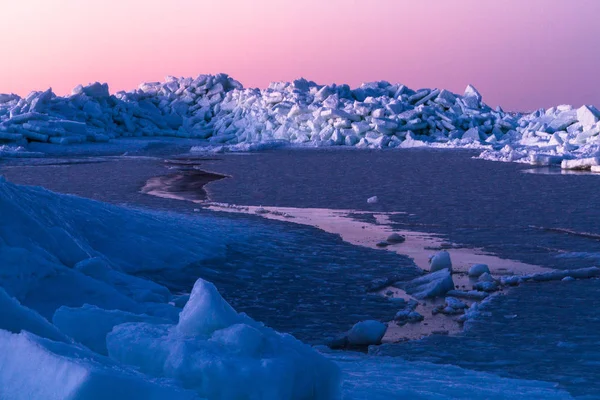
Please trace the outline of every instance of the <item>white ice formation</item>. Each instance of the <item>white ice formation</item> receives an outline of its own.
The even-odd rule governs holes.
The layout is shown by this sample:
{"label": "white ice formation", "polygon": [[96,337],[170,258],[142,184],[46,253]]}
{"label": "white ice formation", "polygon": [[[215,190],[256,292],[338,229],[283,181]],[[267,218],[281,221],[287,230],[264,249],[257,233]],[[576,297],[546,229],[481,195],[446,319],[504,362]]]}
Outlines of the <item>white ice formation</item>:
{"label": "white ice formation", "polygon": [[[493,109],[484,103],[479,92],[470,84],[461,96],[443,89],[410,89],[404,85],[382,81],[367,83],[353,89],[346,85],[320,85],[304,79],[270,84],[267,89],[244,89],[240,83],[224,74],[184,78],[169,77],[163,82],[142,83],[136,90],[111,95],[107,85],[98,83],[76,87],[70,96],[57,96],[50,90],[34,92],[23,98],[12,94],[0,94],[0,143],[25,146],[30,141],[64,144],[92,141],[106,141],[112,138],[136,136],[169,136],[202,139],[212,149],[250,150],[289,145],[298,146],[351,146],[359,148],[404,148],[424,146],[479,148],[485,150],[480,157],[493,160],[526,162],[538,165],[560,164],[564,160],[584,158],[595,160],[599,155],[600,112],[594,106],[583,106],[577,109],[564,105],[527,114],[506,112],[500,107]],[[6,147],[0,154],[8,155],[18,153],[15,147]],[[589,168],[596,165],[595,161],[575,168]]]}
{"label": "white ice formation", "polygon": [[430,267],[430,272],[435,272],[444,269],[448,269],[452,273],[452,264],[450,254],[446,251],[441,251],[430,257],[429,261]]}
{"label": "white ice formation", "polygon": [[488,265],[484,264],[474,264],[469,268],[468,272],[468,276],[471,277],[478,277],[484,274],[484,273],[488,273],[489,275],[490,271]]}
{"label": "white ice formation", "polygon": [[70,399],[74,400],[107,399],[239,399],[244,398],[277,399],[332,399],[339,395],[339,368],[310,347],[289,335],[281,334],[235,311],[221,296],[214,285],[199,278],[183,310],[175,305],[183,303],[164,286],[134,275],[144,272],[176,273],[191,263],[225,256],[226,243],[246,237],[228,222],[211,217],[192,219],[169,214],[130,210],[72,196],[58,195],[40,188],[18,186],[0,179],[0,208],[2,215],[0,232],[0,399]]}
{"label": "white ice formation", "polygon": [[416,299],[421,299],[437,297],[445,295],[449,291],[454,289],[454,284],[451,273],[449,269],[443,269],[430,273],[404,283],[399,283],[399,286]]}
{"label": "white ice formation", "polygon": [[356,323],[349,331],[347,335],[348,344],[352,346],[360,346],[379,345],[387,330],[387,325],[381,322],[373,320],[367,320]]}

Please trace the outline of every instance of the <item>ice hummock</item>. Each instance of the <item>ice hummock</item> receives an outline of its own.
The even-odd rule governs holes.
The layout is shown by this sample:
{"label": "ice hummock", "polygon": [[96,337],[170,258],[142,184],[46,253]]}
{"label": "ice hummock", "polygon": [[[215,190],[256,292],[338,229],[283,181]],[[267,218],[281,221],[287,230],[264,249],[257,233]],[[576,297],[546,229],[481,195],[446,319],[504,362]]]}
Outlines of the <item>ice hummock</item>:
{"label": "ice hummock", "polygon": [[10,400],[46,399],[51,400],[101,400],[105,399],[124,400],[139,398],[156,400],[165,399],[201,399],[196,393],[178,387],[175,382],[163,379],[151,379],[131,369],[121,367],[109,358],[100,356],[85,348],[74,344],[57,342],[25,332],[15,334],[0,329],[0,398]]}
{"label": "ice hummock", "polygon": [[366,83],[353,89],[346,85],[321,85],[301,79],[290,82],[275,82],[265,89],[244,89],[240,83],[225,74],[183,78],[169,77],[163,82],[143,83],[135,90],[110,94],[108,86],[97,82],[86,86],[77,86],[69,96],[57,96],[51,89],[32,93],[24,98],[14,95],[0,95],[0,155],[20,156],[23,151],[11,151],[32,141],[64,145],[87,142],[105,142],[117,137],[162,136],[197,139],[204,144],[193,147],[197,151],[245,151],[285,146],[319,147],[342,146],[361,148],[404,148],[428,146],[485,149],[480,157],[491,160],[524,162],[536,165],[554,165],[566,160],[597,157],[600,147],[600,111],[592,105],[585,105],[577,109],[563,105],[530,113],[505,112],[501,107],[493,109],[484,103],[483,96],[470,84],[462,95],[438,88],[413,90],[401,84],[382,81]]}
{"label": "ice hummock", "polygon": [[[0,354],[0,399],[137,399],[232,399],[256,396],[267,399],[335,398],[339,388],[339,374],[336,365],[290,335],[281,334],[232,309],[220,295],[213,284],[199,279],[183,310],[175,306],[176,299],[167,288],[132,274],[147,271],[177,271],[191,263],[222,256],[227,241],[244,238],[216,218],[186,220],[175,215],[126,209],[71,196],[59,195],[40,188],[19,186],[0,180],[0,209],[4,218],[0,230]],[[168,340],[162,340],[158,333],[172,333]],[[162,370],[156,365],[163,356]]]}
{"label": "ice hummock", "polygon": [[252,320],[244,314],[239,314],[221,297],[213,284],[199,278],[194,287],[190,299],[181,313],[178,324],[129,323],[116,326],[106,339],[109,355],[123,364],[131,365],[152,376],[174,378],[184,387],[193,390],[210,399],[258,398],[263,399],[331,399],[338,395],[338,371],[336,365],[290,335],[283,335]]}

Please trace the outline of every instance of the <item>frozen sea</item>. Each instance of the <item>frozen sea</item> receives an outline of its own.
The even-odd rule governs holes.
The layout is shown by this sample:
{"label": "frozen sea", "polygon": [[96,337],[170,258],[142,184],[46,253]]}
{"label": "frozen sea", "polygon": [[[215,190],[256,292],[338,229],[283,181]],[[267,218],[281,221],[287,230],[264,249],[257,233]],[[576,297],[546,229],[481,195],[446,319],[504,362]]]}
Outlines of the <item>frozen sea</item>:
{"label": "frozen sea", "polygon": [[[229,204],[363,210],[406,213],[391,217],[398,229],[438,234],[454,246],[483,249],[502,257],[556,269],[596,266],[600,260],[600,198],[597,176],[582,174],[526,174],[530,167],[511,163],[495,163],[474,159],[475,152],[438,150],[373,151],[340,150],[281,150],[246,154],[222,154],[192,158],[201,168],[230,176],[207,185],[210,200]],[[179,274],[149,276],[176,292],[188,293],[195,280],[189,276],[200,276],[215,283],[235,308],[281,331],[288,332],[309,343],[318,344],[364,319],[390,320],[396,310],[394,304],[366,293],[373,281],[382,278],[408,279],[419,274],[410,259],[388,252],[353,246],[316,228],[265,220],[256,216],[226,215],[252,234],[249,240],[229,245],[226,258],[202,265],[191,264]],[[576,396],[595,398],[600,395],[600,317],[598,313],[600,284],[597,280],[521,285],[506,296],[497,296],[484,308],[491,314],[476,321],[469,330],[458,336],[436,335],[417,341],[386,345],[370,349],[375,360],[388,355],[404,366],[405,360],[457,366],[509,378],[548,381]],[[163,162],[176,154],[154,150],[122,156],[44,158],[34,165],[24,160],[6,161],[0,168],[0,173],[15,183],[40,185],[57,192],[74,194],[116,204],[193,214],[195,218],[212,212],[200,210],[195,203],[154,197],[138,192],[150,177],[180,173]],[[378,204],[366,204],[367,197],[378,196]]]}

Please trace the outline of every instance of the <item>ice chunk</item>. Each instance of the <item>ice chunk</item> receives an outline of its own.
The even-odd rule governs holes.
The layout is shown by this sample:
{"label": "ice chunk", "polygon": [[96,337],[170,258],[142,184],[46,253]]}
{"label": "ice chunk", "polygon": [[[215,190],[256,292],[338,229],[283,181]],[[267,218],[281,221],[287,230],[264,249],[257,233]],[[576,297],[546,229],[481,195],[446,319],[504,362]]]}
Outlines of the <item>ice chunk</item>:
{"label": "ice chunk", "polygon": [[463,100],[468,107],[474,109],[480,107],[482,99],[481,95],[474,86],[468,85],[465,91],[463,96]]}
{"label": "ice chunk", "polygon": [[376,196],[372,196],[367,199],[367,203],[370,204],[374,204],[378,203],[378,197]]}
{"label": "ice chunk", "polygon": [[479,128],[469,128],[462,136],[462,140],[477,141],[481,141],[482,138],[480,133]]}
{"label": "ice chunk", "polygon": [[480,291],[489,292],[493,292],[499,290],[499,286],[497,282],[495,281],[480,281],[473,285],[473,289]]}
{"label": "ice chunk", "polygon": [[456,96],[451,92],[447,90],[441,90],[441,91],[435,100],[437,102],[449,108],[453,106],[456,101]]}
{"label": "ice chunk", "polygon": [[372,320],[367,320],[358,323],[353,326],[348,333],[348,343],[353,346],[360,346],[377,345],[381,343],[381,341],[387,330],[387,325],[378,321]]}
{"label": "ice chunk", "polygon": [[[537,166],[543,166],[560,165],[564,158],[563,156],[558,155],[536,154],[530,154],[530,164]],[[552,137],[550,145],[554,140],[554,144],[562,145],[562,139],[555,133]]]}
{"label": "ice chunk", "polygon": [[489,272],[485,272],[481,274],[478,279],[478,282],[491,282],[495,281],[494,279]]}
{"label": "ice chunk", "polygon": [[134,299],[140,302],[168,302],[171,297],[169,290],[163,286],[147,280],[119,272],[111,268],[109,264],[102,258],[97,257],[81,261],[75,265],[75,269],[91,277],[109,284],[125,295]]}
{"label": "ice chunk", "polygon": [[153,400],[166,399],[200,399],[195,393],[181,389],[165,380],[150,379],[134,371],[121,368],[106,357],[97,356],[85,349],[70,344],[55,342],[28,333],[14,334],[0,329],[0,398],[10,400],[28,400],[33,399],[56,400],[70,399],[75,400],[128,400],[136,398]]}
{"label": "ice chunk", "polygon": [[105,98],[109,96],[109,89],[107,84],[105,83],[102,84],[98,82],[96,82],[88,86],[82,88],[83,93],[92,98]]}
{"label": "ice chunk", "polygon": [[445,302],[446,306],[449,307],[456,309],[464,309],[469,307],[464,303],[456,298],[452,297],[446,297]]}
{"label": "ice chunk", "polygon": [[399,243],[403,243],[406,239],[401,235],[397,233],[393,233],[387,237],[387,242],[394,244]]}
{"label": "ice chunk", "polygon": [[69,339],[53,325],[47,320],[36,312],[28,308],[23,306],[14,298],[9,296],[1,286],[0,289],[0,328],[11,332],[18,333],[22,331],[28,331],[37,335],[43,337],[58,341],[69,341]]}
{"label": "ice chunk", "polygon": [[107,334],[112,331],[114,326],[129,322],[150,322],[158,324],[170,323],[171,321],[145,315],[139,315],[128,312],[117,310],[106,310],[87,304],[80,308],[62,307],[57,310],[53,317],[53,323],[63,332],[90,349],[100,354],[107,355],[106,340]]}
{"label": "ice chunk", "polygon": [[600,117],[600,111],[593,106],[588,106],[584,105],[577,110],[577,120],[585,126],[590,126],[595,124],[599,121]]}
{"label": "ice chunk", "polygon": [[433,272],[445,269],[452,271],[452,264],[451,260],[450,255],[447,251],[441,251],[430,257],[429,261],[430,267],[430,272]]}
{"label": "ice chunk", "polygon": [[548,126],[547,132],[551,133],[565,130],[569,126],[577,121],[577,113],[573,110],[567,110],[569,111],[564,111],[560,113],[557,117],[552,120]]}
{"label": "ice chunk", "polygon": [[569,270],[559,270],[534,274],[528,277],[526,277],[534,281],[542,282],[547,281],[555,281],[560,280],[568,276],[578,279],[587,279],[596,277],[600,277],[600,268],[596,267],[588,267],[590,268],[585,268]]}
{"label": "ice chunk", "polygon": [[484,264],[475,264],[470,267],[468,274],[471,277],[478,277],[485,273],[490,273],[490,271],[488,265]]}
{"label": "ice chunk", "polygon": [[444,305],[440,305],[433,309],[432,312],[434,315],[440,313],[448,315],[452,315],[463,314],[465,309],[469,308],[467,305],[458,299],[453,297],[446,297]]}
{"label": "ice chunk", "polygon": [[409,294],[418,299],[421,299],[442,296],[449,291],[454,289],[454,283],[449,269],[443,269],[420,277],[408,282],[401,284],[402,288]]}
{"label": "ice chunk", "polygon": [[423,321],[424,317],[419,313],[415,311],[409,309],[405,309],[397,312],[393,320],[401,324],[410,323],[415,323]]}
{"label": "ice chunk", "polygon": [[210,283],[199,279],[182,313],[178,325],[139,323],[128,323],[116,326],[107,337],[107,346],[110,357],[125,364],[135,366],[145,373],[155,376],[175,379],[185,388],[194,390],[201,396],[211,399],[259,398],[264,399],[307,399],[324,400],[337,397],[339,387],[339,369],[311,348],[289,335],[282,335],[254,321],[244,314],[237,314]]}
{"label": "ice chunk", "polygon": [[563,160],[561,164],[561,169],[579,169],[583,170],[587,169],[591,169],[592,166],[600,166],[600,157],[591,157],[589,158],[585,158],[570,160]]}
{"label": "ice chunk", "polygon": [[242,321],[238,313],[220,296],[214,284],[198,278],[191,293],[190,298],[180,315],[179,323],[177,327],[178,332],[187,336],[206,336],[213,333],[216,330],[221,329]]}

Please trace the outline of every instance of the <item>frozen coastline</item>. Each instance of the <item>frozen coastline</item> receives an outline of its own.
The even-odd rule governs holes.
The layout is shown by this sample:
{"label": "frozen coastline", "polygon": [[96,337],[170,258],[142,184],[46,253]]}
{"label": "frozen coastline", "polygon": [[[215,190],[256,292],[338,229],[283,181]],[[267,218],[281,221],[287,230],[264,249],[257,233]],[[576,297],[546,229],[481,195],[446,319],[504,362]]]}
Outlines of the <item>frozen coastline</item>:
{"label": "frozen coastline", "polygon": [[344,146],[360,148],[392,148],[433,147],[482,149],[481,159],[529,163],[538,166],[561,165],[566,169],[600,169],[599,153],[600,111],[590,105],[574,107],[563,105],[530,113],[507,112],[499,107],[493,109],[485,104],[481,94],[470,84],[461,95],[442,89],[411,89],[403,85],[383,81],[368,83],[352,90],[348,85],[321,85],[302,79],[291,82],[272,83],[267,89],[244,89],[241,83],[223,74],[184,78],[168,77],[165,82],[142,83],[137,90],[110,95],[108,85],[99,83],[75,88],[70,96],[57,96],[50,90],[34,92],[23,98],[10,94],[0,95],[0,157],[34,156],[27,143],[38,142],[64,145],[87,142],[105,142],[122,137],[173,137],[198,139],[194,151],[249,151],[287,146],[304,147]]}

